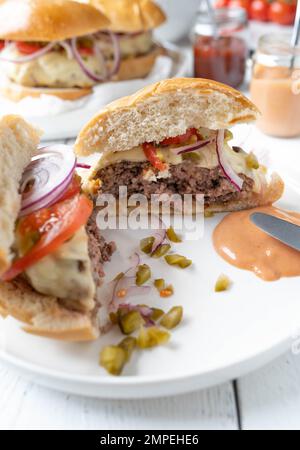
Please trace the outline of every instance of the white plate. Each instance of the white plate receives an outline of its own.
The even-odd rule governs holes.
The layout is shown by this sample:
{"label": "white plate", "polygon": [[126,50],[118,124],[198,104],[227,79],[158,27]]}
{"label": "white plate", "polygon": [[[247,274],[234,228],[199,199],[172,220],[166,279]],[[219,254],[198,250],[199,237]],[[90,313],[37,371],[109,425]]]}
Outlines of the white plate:
{"label": "white plate", "polygon": [[[98,357],[101,347],[109,343],[117,342],[121,337],[115,330],[96,342],[85,344],[73,344],[54,342],[31,336],[22,332],[18,323],[11,319],[1,322],[3,350],[0,354],[1,359],[16,367],[37,383],[68,392],[103,398],[133,398],[165,396],[207,387],[244,374],[271,360],[290,347],[297,336],[300,326],[299,278],[285,279],[272,283],[263,282],[252,273],[232,267],[219,258],[212,246],[211,235],[221,216],[206,220],[204,238],[197,241],[187,241],[177,247],[178,251],[194,260],[194,267],[183,271],[171,268],[160,261],[151,261],[154,277],[162,276],[176,288],[174,298],[161,300],[154,291],[148,304],[163,305],[164,309],[180,304],[184,306],[185,318],[183,324],[172,333],[172,340],[167,346],[136,354],[125,370],[123,376],[116,378],[109,376],[98,365]],[[119,231],[116,237],[113,232],[105,232],[105,238],[115,238],[120,249],[114,256],[111,265],[107,268],[109,278],[128,266],[127,257],[136,249],[140,238],[146,236],[149,232]],[[292,187],[288,184],[285,195],[280,204],[284,208],[299,210],[299,190],[293,182]],[[225,273],[235,282],[229,292],[216,294],[213,289],[216,279],[221,273]]]}

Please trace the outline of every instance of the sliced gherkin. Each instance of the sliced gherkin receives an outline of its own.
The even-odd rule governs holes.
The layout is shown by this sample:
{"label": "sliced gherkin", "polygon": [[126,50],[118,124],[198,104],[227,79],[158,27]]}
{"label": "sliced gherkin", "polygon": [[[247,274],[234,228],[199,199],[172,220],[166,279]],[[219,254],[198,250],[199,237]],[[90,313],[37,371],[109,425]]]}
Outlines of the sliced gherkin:
{"label": "sliced gherkin", "polygon": [[183,315],[183,309],[181,306],[177,306],[172,308],[169,312],[164,315],[160,321],[160,325],[170,330],[174,328],[182,321]]}
{"label": "sliced gherkin", "polygon": [[106,369],[109,374],[116,375],[120,375],[123,369],[126,362],[126,353],[124,349],[117,346],[107,346],[102,349],[100,356],[100,365]]}
{"label": "sliced gherkin", "polygon": [[157,346],[162,345],[168,342],[170,338],[170,334],[166,331],[159,328],[160,327],[153,327],[155,326],[147,328],[143,327],[142,327],[139,334],[137,338],[137,344],[139,348],[143,349],[152,348]]}

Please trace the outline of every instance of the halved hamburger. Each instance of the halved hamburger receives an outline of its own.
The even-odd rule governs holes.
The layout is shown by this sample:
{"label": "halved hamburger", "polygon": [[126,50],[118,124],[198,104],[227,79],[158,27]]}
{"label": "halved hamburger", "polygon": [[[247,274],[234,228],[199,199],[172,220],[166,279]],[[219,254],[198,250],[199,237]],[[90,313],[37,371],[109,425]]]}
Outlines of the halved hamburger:
{"label": "halved hamburger", "polygon": [[99,152],[100,158],[93,168],[86,184],[86,189],[95,199],[99,193],[108,193],[118,197],[119,193],[119,186],[126,186],[128,195],[143,194],[150,200],[152,194],[204,194],[205,209],[215,212],[239,210],[272,203],[282,196],[283,182],[275,173],[268,182],[265,171],[252,154],[248,154],[241,148],[233,147],[230,143],[232,136],[229,128],[236,124],[254,121],[259,115],[257,108],[241,93],[227,86],[210,80],[182,78],[162,81],[141,90],[133,95],[114,102],[101,111],[85,126],[79,135],[75,147],[77,155],[88,155]]}
{"label": "halved hamburger", "polygon": [[43,94],[54,95],[66,100],[75,100],[91,93],[94,86],[107,81],[142,77],[148,74],[152,67],[158,52],[147,32],[148,28],[142,29],[147,34],[123,36],[111,31],[109,19],[99,10],[90,5],[69,0],[4,0],[0,5],[0,67],[6,77],[0,89],[4,95],[13,100],[19,100],[27,96],[37,97]]}
{"label": "halved hamburger", "polygon": [[39,133],[18,116],[7,116],[0,120],[0,163],[2,168],[0,182],[0,309],[2,315],[10,315],[26,324],[24,329],[30,333],[42,336],[70,341],[80,341],[96,339],[101,332],[106,330],[109,324],[108,307],[100,300],[99,291],[104,275],[103,264],[109,260],[115,248],[113,243],[106,243],[97,226],[92,203],[81,191],[80,180],[75,172],[76,162],[72,149],[62,146],[47,147],[38,150]]}

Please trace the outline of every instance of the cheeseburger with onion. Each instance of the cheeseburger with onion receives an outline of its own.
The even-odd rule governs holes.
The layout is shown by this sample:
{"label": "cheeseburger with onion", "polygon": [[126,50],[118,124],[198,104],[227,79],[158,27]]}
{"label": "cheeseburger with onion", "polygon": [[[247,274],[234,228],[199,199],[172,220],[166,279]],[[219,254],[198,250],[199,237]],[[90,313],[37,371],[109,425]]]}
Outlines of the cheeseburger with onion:
{"label": "cheeseburger with onion", "polygon": [[120,14],[111,15],[117,26],[112,25],[105,13],[91,5],[69,0],[5,0],[0,3],[0,67],[5,76],[1,83],[1,91],[6,97],[17,101],[27,96],[54,95],[67,100],[74,100],[91,93],[94,86],[102,82],[144,77],[149,73],[159,52],[158,48],[153,43],[149,29],[161,23],[165,17],[157,6],[148,1],[147,5],[152,4],[152,14],[143,14],[141,7],[133,8],[129,17],[135,23],[134,10],[139,19],[139,26],[135,25],[132,32],[127,33],[127,27],[124,28],[125,33],[116,32],[115,28],[119,29],[122,15],[127,5],[120,1],[103,3],[103,10],[113,9],[113,4],[118,2]]}
{"label": "cheeseburger with onion", "polygon": [[82,341],[96,339],[100,333],[106,331],[110,324],[109,315],[110,298],[104,300],[99,291],[104,275],[103,264],[109,260],[115,249],[114,243],[106,243],[97,226],[92,201],[81,191],[80,179],[76,173],[77,162],[71,147],[58,145],[38,149],[39,137],[38,132],[18,116],[5,116],[0,121],[0,164],[1,168],[0,191],[0,313],[4,316],[10,315],[25,323],[25,330],[33,334],[70,341]]}
{"label": "cheeseburger with onion", "polygon": [[236,124],[254,121],[260,115],[255,105],[239,92],[223,84],[204,79],[179,78],[162,81],[149,86],[128,97],[113,102],[91,119],[80,133],[75,146],[78,155],[99,154],[99,159],[93,168],[86,184],[87,190],[96,200],[98,193],[111,194],[118,198],[120,191],[119,186],[127,186],[127,195],[142,194],[150,201],[152,195],[166,194],[173,195],[179,194],[184,199],[184,194],[203,195],[206,209],[212,212],[232,211],[270,204],[281,197],[283,190],[283,183],[279,176],[267,177],[265,168],[260,165],[254,154],[248,153],[231,143],[233,136],[229,129]]}

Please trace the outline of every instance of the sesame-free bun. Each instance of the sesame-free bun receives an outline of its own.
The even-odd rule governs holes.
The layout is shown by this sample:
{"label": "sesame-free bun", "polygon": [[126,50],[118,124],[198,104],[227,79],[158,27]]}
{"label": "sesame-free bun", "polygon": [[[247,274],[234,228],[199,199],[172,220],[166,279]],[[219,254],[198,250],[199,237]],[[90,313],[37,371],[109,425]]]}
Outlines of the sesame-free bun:
{"label": "sesame-free bun", "polygon": [[40,294],[35,291],[22,279],[17,279],[11,282],[0,282],[0,314],[5,317],[9,315],[21,322],[25,323],[24,331],[40,336],[55,339],[74,342],[87,341],[95,340],[99,335],[98,329],[94,326],[91,314],[70,310],[63,306],[58,299]]}
{"label": "sesame-free bun", "polygon": [[111,23],[108,29],[115,32],[126,32],[131,33],[147,31],[155,28],[165,22],[166,16],[160,7],[153,0],[88,0],[89,3],[102,11],[110,19]]}
{"label": "sesame-free bun", "polygon": [[47,88],[29,87],[18,84],[11,81],[7,79],[4,83],[1,84],[0,89],[1,94],[10,100],[15,101],[19,101],[27,97],[39,97],[43,95],[49,95],[57,97],[63,100],[77,100],[92,93],[92,88]]}
{"label": "sesame-free bun", "polygon": [[115,151],[125,151],[140,145],[145,142],[160,142],[167,137],[173,137],[185,133],[187,129],[203,127],[211,129],[224,129],[229,128],[235,124],[255,121],[260,113],[253,103],[238,91],[223,84],[205,79],[179,78],[165,80],[151,85],[128,97],[122,98],[110,104],[87,123],[79,135],[75,145],[76,154],[84,156],[97,152],[101,153]]}
{"label": "sesame-free bun", "polygon": [[48,42],[82,36],[107,28],[109,24],[108,18],[98,10],[90,5],[84,4],[69,0],[3,0],[0,4],[0,39],[8,40],[27,41],[37,41]]}
{"label": "sesame-free bun", "polygon": [[21,199],[19,192],[19,188],[23,172],[30,162],[33,155],[36,151],[40,140],[40,133],[19,116],[4,116],[0,121],[0,165],[1,169],[0,180],[0,277],[9,267],[12,260],[11,248],[14,242],[15,237],[14,233],[16,220],[20,211]]}

